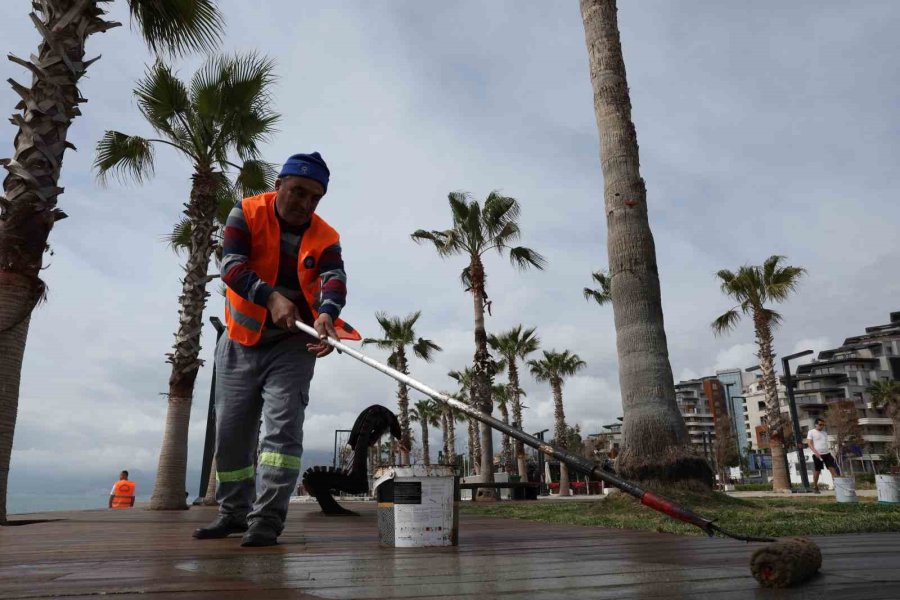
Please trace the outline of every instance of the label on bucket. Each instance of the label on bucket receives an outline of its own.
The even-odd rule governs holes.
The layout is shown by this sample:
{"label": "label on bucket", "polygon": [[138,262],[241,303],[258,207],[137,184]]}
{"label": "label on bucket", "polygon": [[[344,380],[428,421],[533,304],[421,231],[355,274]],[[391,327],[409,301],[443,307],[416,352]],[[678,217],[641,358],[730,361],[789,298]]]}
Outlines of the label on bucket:
{"label": "label on bucket", "polygon": [[393,488],[394,504],[422,504],[422,486],[421,482],[395,482]]}

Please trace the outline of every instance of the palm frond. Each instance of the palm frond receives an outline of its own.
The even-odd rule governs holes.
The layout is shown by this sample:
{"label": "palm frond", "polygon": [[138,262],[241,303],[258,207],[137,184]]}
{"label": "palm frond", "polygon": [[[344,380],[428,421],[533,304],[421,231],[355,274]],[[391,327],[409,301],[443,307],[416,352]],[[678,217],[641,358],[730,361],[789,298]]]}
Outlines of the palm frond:
{"label": "palm frond", "polygon": [[780,325],[782,321],[782,315],[774,310],[766,308],[762,308],[761,313],[768,324],[772,327],[776,327]]}
{"label": "palm frond", "polygon": [[514,223],[520,217],[520,207],[518,203],[514,198],[501,195],[498,191],[492,191],[485,201],[483,213],[483,219],[486,232],[492,237],[497,237],[499,232],[502,231],[507,224]]}
{"label": "palm frond", "polygon": [[583,295],[587,301],[593,300],[599,305],[608,304],[611,300],[611,279],[607,272],[602,269],[593,273],[592,277],[594,281],[599,287],[599,289],[583,288]]}
{"label": "palm frond", "polygon": [[243,196],[247,197],[262,193],[273,189],[277,172],[274,164],[260,160],[247,160],[242,164],[235,180],[235,185],[240,189]]}
{"label": "palm frond", "polygon": [[516,247],[508,249],[511,263],[518,268],[523,269],[528,268],[530,265],[542,271],[547,264],[547,261],[545,257],[531,249],[523,247]]}
{"label": "palm frond", "polygon": [[442,351],[442,348],[429,339],[419,338],[413,346],[413,350],[416,356],[430,362],[433,358],[432,353],[435,352]]}
{"label": "palm frond", "polygon": [[718,317],[711,323],[711,327],[716,335],[720,335],[732,330],[740,320],[741,315],[736,309],[732,309]]}
{"label": "palm frond", "polygon": [[169,66],[157,60],[153,66],[149,67],[142,78],[138,80],[134,92],[140,112],[148,121],[155,130],[175,140],[178,138],[175,129],[180,123],[179,118],[183,118],[191,109],[190,102],[186,86],[176,76]]}
{"label": "palm frond", "polygon": [[211,51],[219,44],[224,30],[224,20],[215,0],[179,0],[175,1],[153,0],[128,0],[129,10],[149,48],[155,52],[164,51],[174,55],[181,55],[195,51]]}
{"label": "palm frond", "polygon": [[112,173],[120,180],[132,179],[139,183],[152,176],[154,172],[154,155],[152,143],[147,139],[136,136],[131,136],[115,131],[106,131],[96,146],[96,157],[94,165],[101,183],[105,183],[109,174]]}
{"label": "palm frond", "polygon": [[191,240],[192,228],[190,220],[185,216],[174,226],[172,232],[163,236],[162,239],[172,250],[178,253],[184,250],[189,250],[191,246]]}

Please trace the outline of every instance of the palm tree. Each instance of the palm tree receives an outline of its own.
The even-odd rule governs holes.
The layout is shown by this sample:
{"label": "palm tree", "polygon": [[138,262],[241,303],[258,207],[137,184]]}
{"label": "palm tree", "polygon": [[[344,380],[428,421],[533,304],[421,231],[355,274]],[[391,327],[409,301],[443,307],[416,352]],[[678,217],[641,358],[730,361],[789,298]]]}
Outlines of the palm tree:
{"label": "palm tree", "polygon": [[[509,245],[521,236],[518,220],[520,211],[518,202],[513,198],[503,196],[494,190],[485,200],[483,210],[479,203],[464,192],[453,192],[448,195],[453,224],[451,229],[440,231],[417,230],[411,237],[416,242],[432,242],[441,257],[461,254],[468,258],[468,266],[463,269],[462,281],[473,294],[475,351],[473,363],[475,400],[479,409],[488,414],[492,413],[491,390],[491,369],[484,318],[485,308],[490,306],[486,289],[486,277],[482,257],[492,250],[501,255],[507,253],[513,265],[520,268],[535,267],[542,270],[547,261],[540,254],[526,247]],[[482,422],[481,426],[482,448],[482,482],[493,482],[493,454],[492,429]],[[482,491],[482,496],[492,496],[491,490]]]}
{"label": "palm tree", "polygon": [[439,406],[436,401],[429,399],[424,399],[416,402],[414,406],[409,412],[410,420],[414,422],[420,423],[422,434],[422,445],[424,465],[428,466],[431,464],[430,459],[429,434],[428,426],[437,427],[440,425],[439,418],[442,414]]}
{"label": "palm tree", "polygon": [[270,110],[269,90],[274,79],[272,62],[252,54],[244,56],[210,58],[187,84],[178,79],[170,67],[161,62],[155,63],[137,84],[135,94],[139,110],[159,137],[146,138],[108,130],[98,143],[95,166],[102,181],[112,174],[140,182],[153,175],[155,146],[161,145],[173,148],[190,160],[193,167],[191,191],[182,228],[189,231],[190,242],[179,304],[179,320],[173,351],[167,355],[172,367],[169,383],[167,420],[160,455],[156,483],[150,504],[151,509],[184,509],[188,427],[195,378],[202,363],[199,359],[202,315],[206,305],[209,261],[214,249],[215,220],[222,204],[239,195],[249,196],[270,189],[275,176],[271,165],[260,160],[259,145],[269,137],[279,116]]}
{"label": "palm tree", "polygon": [[[10,60],[30,70],[32,83],[26,85],[10,80],[13,89],[22,99],[11,119],[16,129],[13,158],[0,160],[7,172],[0,201],[0,381],[5,382],[0,387],[0,524],[6,521],[6,490],[17,410],[21,370],[31,312],[44,296],[45,284],[39,277],[50,231],[55,223],[67,216],[57,205],[62,189],[58,184],[66,148],[75,148],[67,140],[72,121],[81,114],[79,105],[85,101],[76,85],[96,59],[84,60],[87,39],[121,24],[103,19],[102,0],[42,0],[30,3],[34,10],[28,15],[42,37],[36,52],[29,61],[10,54]],[[218,43],[223,22],[214,0],[187,0],[180,2],[160,2],[156,0],[126,0],[137,28],[151,50],[182,54],[192,51],[213,49]]]}
{"label": "palm tree", "polygon": [[787,299],[796,288],[801,277],[805,272],[804,268],[781,265],[785,257],[774,254],[760,266],[742,266],[735,272],[721,269],[716,276],[721,281],[721,291],[739,304],[716,318],[710,326],[718,336],[732,330],[740,320],[741,314],[750,316],[753,321],[766,400],[767,426],[773,465],[773,488],[777,490],[790,490],[790,482],[785,460],[784,433],[785,421],[780,407],[774,363],[773,338],[772,331],[781,321],[781,315],[765,305],[771,302],[781,302]]}
{"label": "palm tree", "polygon": [[[567,446],[567,430],[563,405],[562,389],[565,378],[573,375],[586,366],[585,362],[567,350],[561,352],[551,351],[543,351],[544,359],[527,361],[532,374],[537,381],[549,382],[553,394],[555,410],[555,434],[556,444],[564,450]],[[559,495],[564,496],[569,496],[569,484],[568,469],[565,463],[560,462],[560,482]]]}
{"label": "palm tree", "polygon": [[[500,384],[494,384],[492,387],[492,396],[495,401],[500,412],[502,422],[509,426],[509,408],[511,404],[511,399],[508,385]],[[510,435],[504,433],[501,437],[501,454],[499,463],[507,474],[512,472],[512,459],[513,453]]]}
{"label": "palm tree", "polygon": [[[492,334],[487,338],[491,348],[505,360],[509,379],[508,387],[512,410],[514,423],[517,428],[524,431],[521,398],[522,392],[519,381],[517,359],[526,360],[527,356],[539,348],[540,340],[535,334],[535,327],[524,330],[521,324],[509,330],[497,335]],[[518,474],[523,482],[527,478],[526,465],[526,458],[523,441],[515,440],[515,454]]]}
{"label": "palm tree", "polygon": [[879,380],[871,384],[866,390],[870,395],[874,406],[884,409],[885,413],[892,419],[893,431],[893,445],[899,462],[900,460],[900,383],[896,380]]}
{"label": "palm tree", "polygon": [[640,481],[658,480],[670,483],[698,481],[709,490],[712,483],[712,474],[706,462],[693,451],[686,426],[677,406],[665,332],[655,247],[649,223],[645,184],[640,175],[637,136],[631,117],[631,105],[618,29],[615,0],[581,0],[580,4],[594,92],[594,105],[600,140],[600,157],[603,174],[610,292],[615,322],[620,386],[623,403],[623,442],[616,466],[624,477]]}
{"label": "palm tree", "polygon": [[601,306],[611,302],[610,283],[610,278],[608,273],[604,270],[598,270],[591,275],[598,288],[583,288],[583,294],[586,300],[592,300]]}
{"label": "palm tree", "polygon": [[[411,347],[415,355],[426,361],[431,361],[433,351],[441,351],[441,348],[429,339],[416,338],[415,325],[421,315],[420,310],[402,318],[389,315],[383,312],[376,313],[376,319],[382,329],[383,338],[367,338],[363,340],[362,345],[374,345],[379,348],[391,351],[388,361],[389,365],[405,374],[409,374],[406,348]],[[409,452],[411,448],[411,441],[409,421],[409,404],[408,387],[401,381],[398,385],[398,398],[399,420],[401,431],[401,464],[409,464]]]}
{"label": "palm tree", "polygon": [[[461,371],[451,371],[447,374],[459,383],[460,388],[459,396],[462,401],[474,407],[478,406],[475,398],[474,385],[474,372],[470,367],[466,367]],[[481,441],[477,433],[477,422],[471,417],[467,416],[465,417],[468,427],[468,452],[473,470],[477,474],[482,473],[481,466],[482,456]]]}

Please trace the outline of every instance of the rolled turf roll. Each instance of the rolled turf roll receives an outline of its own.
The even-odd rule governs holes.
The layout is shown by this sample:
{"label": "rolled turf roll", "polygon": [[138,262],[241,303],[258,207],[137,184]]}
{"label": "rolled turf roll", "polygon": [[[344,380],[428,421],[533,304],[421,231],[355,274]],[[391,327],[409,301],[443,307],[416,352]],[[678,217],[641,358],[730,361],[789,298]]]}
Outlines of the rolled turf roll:
{"label": "rolled turf roll", "polygon": [[788,587],[804,582],[816,574],[821,566],[822,558],[820,549],[810,540],[806,538],[791,537],[782,539],[758,549],[752,556],[750,565],[753,576],[763,587],[780,588]]}

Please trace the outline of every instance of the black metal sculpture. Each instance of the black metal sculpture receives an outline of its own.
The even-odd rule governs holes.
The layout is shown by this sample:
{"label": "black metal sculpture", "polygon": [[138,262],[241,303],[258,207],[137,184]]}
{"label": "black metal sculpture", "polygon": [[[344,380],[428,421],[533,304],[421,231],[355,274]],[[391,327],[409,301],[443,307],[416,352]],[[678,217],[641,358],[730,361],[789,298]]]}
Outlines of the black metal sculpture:
{"label": "black metal sculpture", "polygon": [[352,516],[358,514],[339,505],[332,494],[338,492],[357,494],[368,492],[367,456],[369,447],[374,446],[385,433],[390,432],[394,438],[399,439],[401,434],[399,423],[395,415],[388,409],[380,405],[372,405],[363,411],[355,422],[347,443],[352,449],[349,469],[320,466],[310,468],[303,475],[302,484],[310,494],[314,496],[325,514],[333,516]]}

